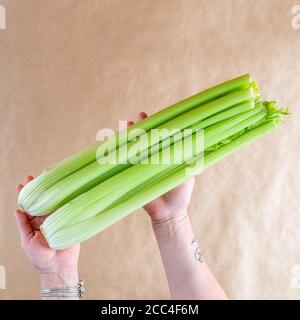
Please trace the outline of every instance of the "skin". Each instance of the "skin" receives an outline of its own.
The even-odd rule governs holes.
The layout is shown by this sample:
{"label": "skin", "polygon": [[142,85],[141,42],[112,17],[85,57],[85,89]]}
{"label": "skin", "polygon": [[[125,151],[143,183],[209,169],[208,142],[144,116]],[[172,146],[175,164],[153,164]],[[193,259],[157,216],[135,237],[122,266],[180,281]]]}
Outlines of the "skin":
{"label": "skin", "polygon": [[[171,298],[176,299],[226,299],[226,295],[210,271],[204,260],[192,230],[191,224],[187,213],[187,209],[190,202],[194,185],[194,177],[181,185],[149,203],[144,208],[151,219],[153,230],[155,234],[165,269],[169,285]],[[74,287],[78,282],[78,261],[80,249],[79,244],[65,250],[55,251],[50,248],[39,229],[46,217],[33,217],[26,213],[17,210],[16,219],[21,241],[22,248],[29,260],[40,275],[42,289],[53,288]],[[33,176],[28,176],[24,183],[17,186],[18,194],[23,186],[32,180]],[[139,112],[138,121],[147,117],[146,112]],[[135,124],[130,119],[128,126]],[[60,298],[47,298],[51,300]]]}

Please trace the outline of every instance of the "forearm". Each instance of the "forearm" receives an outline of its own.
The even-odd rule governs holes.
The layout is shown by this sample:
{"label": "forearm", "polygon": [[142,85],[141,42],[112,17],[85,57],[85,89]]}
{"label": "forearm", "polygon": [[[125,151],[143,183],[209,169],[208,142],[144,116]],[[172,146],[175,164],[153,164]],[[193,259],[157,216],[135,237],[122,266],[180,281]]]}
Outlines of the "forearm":
{"label": "forearm", "polygon": [[157,222],[153,222],[153,228],[158,243],[165,269],[172,299],[226,299],[226,295],[210,271],[201,254],[191,226],[190,221],[186,213],[184,213],[174,218]]}
{"label": "forearm", "polygon": [[[65,270],[51,273],[43,273],[40,275],[41,283],[41,289],[49,289],[66,288],[73,287],[77,285],[79,280],[78,273],[77,269],[73,269],[69,270]],[[79,298],[77,297],[72,298],[52,297],[47,297],[49,298],[44,298],[42,299],[51,300],[63,300],[67,299],[76,300]]]}

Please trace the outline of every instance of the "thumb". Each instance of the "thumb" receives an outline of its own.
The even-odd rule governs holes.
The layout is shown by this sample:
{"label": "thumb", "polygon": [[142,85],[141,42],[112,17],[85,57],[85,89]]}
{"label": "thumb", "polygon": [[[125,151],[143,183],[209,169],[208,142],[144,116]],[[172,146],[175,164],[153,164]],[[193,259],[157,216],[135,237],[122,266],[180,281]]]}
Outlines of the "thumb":
{"label": "thumb", "polygon": [[17,224],[21,240],[22,247],[25,248],[26,248],[33,235],[33,231],[29,220],[25,213],[19,210],[16,211],[16,216]]}

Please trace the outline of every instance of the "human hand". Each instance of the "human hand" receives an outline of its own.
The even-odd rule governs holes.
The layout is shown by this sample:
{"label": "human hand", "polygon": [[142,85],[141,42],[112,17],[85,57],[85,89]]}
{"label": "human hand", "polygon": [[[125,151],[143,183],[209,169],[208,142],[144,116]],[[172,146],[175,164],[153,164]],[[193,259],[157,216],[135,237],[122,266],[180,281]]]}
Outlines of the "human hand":
{"label": "human hand", "polygon": [[[16,216],[17,224],[20,236],[22,248],[29,260],[35,268],[41,275],[42,287],[49,288],[53,287],[72,286],[76,285],[78,281],[78,261],[80,249],[80,245],[79,244],[65,250],[56,251],[50,248],[47,242],[40,231],[40,226],[46,218],[46,216],[37,217],[33,217],[26,213],[19,210],[16,210]],[[23,187],[23,183],[16,186],[18,194]],[[25,181],[25,184],[31,181],[34,177],[28,176]]]}
{"label": "human hand", "polygon": [[[181,217],[185,217],[187,214],[187,208],[191,200],[192,193],[195,179],[192,177],[184,183],[144,206],[144,208],[149,215],[153,223],[157,223],[174,219]],[[145,112],[140,112],[138,115],[138,120],[142,120],[148,116]],[[134,124],[132,120],[128,121],[128,127]]]}

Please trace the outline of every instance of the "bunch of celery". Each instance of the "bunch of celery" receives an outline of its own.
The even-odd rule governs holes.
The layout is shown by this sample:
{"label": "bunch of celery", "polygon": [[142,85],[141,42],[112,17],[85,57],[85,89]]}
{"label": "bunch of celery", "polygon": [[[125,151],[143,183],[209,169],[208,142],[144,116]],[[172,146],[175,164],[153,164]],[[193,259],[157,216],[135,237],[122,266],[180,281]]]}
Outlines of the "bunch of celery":
{"label": "bunch of celery", "polygon": [[[41,229],[50,246],[55,249],[62,249],[85,240],[96,234],[145,204],[182,183],[193,175],[217,162],[251,142],[276,130],[281,121],[282,114],[287,114],[287,110],[276,108],[274,102],[262,102],[257,85],[247,74],[204,91],[171,106],[100,142],[96,143],[84,150],[47,169],[21,190],[18,201],[20,208],[32,215],[37,216],[52,213],[42,224]],[[184,132],[189,129],[191,142],[204,135],[203,147],[198,149],[191,145],[192,150],[184,150],[188,155],[184,162],[174,161],[182,149],[182,136],[173,133]],[[129,154],[124,151],[138,143],[134,140],[139,136],[137,129],[143,130],[142,136],[150,143],[139,143],[139,158],[134,162],[137,154]],[[100,163],[101,158],[114,152],[118,154],[118,163]],[[151,129],[167,129],[167,134],[154,141],[151,137]],[[160,163],[159,159],[166,150],[173,156],[171,163]],[[163,143],[168,140],[173,142],[169,145]]]}

